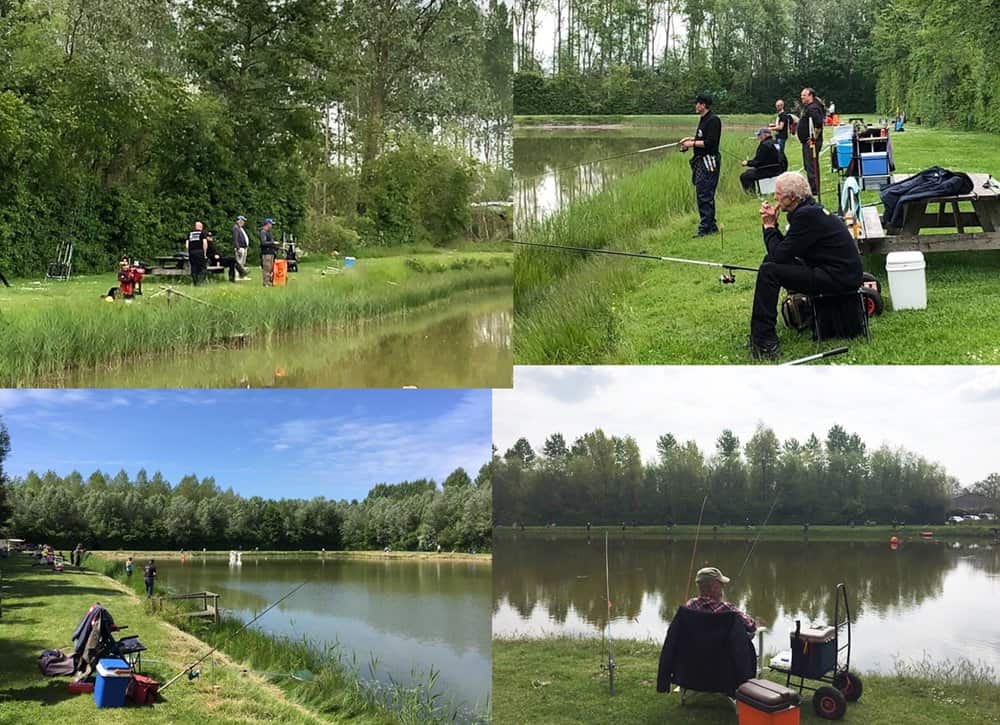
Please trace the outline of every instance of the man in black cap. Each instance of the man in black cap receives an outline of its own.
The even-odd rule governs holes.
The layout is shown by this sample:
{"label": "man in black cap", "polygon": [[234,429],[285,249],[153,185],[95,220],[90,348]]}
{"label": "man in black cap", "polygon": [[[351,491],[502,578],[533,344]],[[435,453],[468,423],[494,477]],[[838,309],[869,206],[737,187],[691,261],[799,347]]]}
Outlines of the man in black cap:
{"label": "man in black cap", "polygon": [[194,226],[194,230],[189,233],[186,244],[193,283],[196,287],[204,281],[207,263],[207,254],[208,248],[202,222],[197,221]]}
{"label": "man in black cap", "polygon": [[[776,177],[775,200],[777,208],[765,201],[760,208],[764,242],[767,252],[757,274],[751,321],[750,350],[753,358],[775,360],[780,352],[776,328],[778,296],[782,287],[809,295],[859,289],[864,271],[856,242],[842,220],[831,214],[813,199],[807,181],[800,174],[789,172]],[[778,217],[780,210],[787,214],[788,228],[784,235],[778,228]]]}
{"label": "man in black cap", "polygon": [[693,155],[691,160],[692,174],[692,182],[695,187],[700,220],[698,231],[694,236],[699,237],[718,232],[715,216],[715,193],[718,183],[721,164],[720,143],[722,126],[720,118],[710,110],[712,100],[708,95],[700,94],[696,97],[695,110],[700,118],[695,137],[685,137],[680,143],[683,150],[692,149]]}
{"label": "man in black cap", "polygon": [[261,263],[263,274],[263,286],[268,287],[273,286],[273,269],[277,246],[271,231],[273,224],[273,219],[266,217],[260,230],[260,245]]}
{"label": "man in black cap", "polygon": [[757,130],[756,136],[759,143],[754,159],[742,161],[741,165],[749,168],[740,175],[740,182],[745,192],[753,192],[756,180],[776,177],[783,171],[782,164],[783,158],[776,147],[769,128],[763,127]]}
{"label": "man in black cap", "polygon": [[818,157],[822,148],[825,117],[825,110],[812,88],[804,88],[801,92],[800,97],[802,108],[802,112],[797,128],[797,136],[802,145],[803,161],[812,194],[817,196],[820,192],[819,169]]}
{"label": "man in black cap", "polygon": [[[245,229],[246,217],[239,214],[232,230],[233,244],[235,258],[238,265],[245,270],[246,266],[249,243],[248,235]],[[244,272],[239,279],[247,279],[250,277]]]}

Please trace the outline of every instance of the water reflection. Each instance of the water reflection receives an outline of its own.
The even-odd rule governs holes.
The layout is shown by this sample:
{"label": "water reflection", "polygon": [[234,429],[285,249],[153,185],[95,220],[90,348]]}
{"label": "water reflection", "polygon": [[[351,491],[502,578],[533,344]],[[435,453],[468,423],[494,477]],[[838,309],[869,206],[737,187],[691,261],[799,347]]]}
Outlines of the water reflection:
{"label": "water reflection", "polygon": [[514,140],[515,206],[515,232],[522,232],[529,225],[537,222],[576,201],[603,189],[612,181],[645,168],[672,151],[663,150],[577,166],[581,162],[619,155],[676,141],[680,137],[676,129],[663,129],[658,132],[645,132],[641,135],[616,133],[607,131],[571,131],[520,133]]}
{"label": "water reflection", "polygon": [[432,667],[441,671],[438,688],[470,707],[486,704],[491,684],[489,602],[492,570],[486,564],[446,561],[373,561],[273,559],[254,558],[245,553],[242,566],[230,566],[225,560],[165,561],[158,567],[161,583],[179,592],[210,590],[221,594],[220,605],[246,620],[304,580],[310,583],[254,625],[274,634],[307,637],[314,642],[340,643],[347,653],[356,653],[360,663],[367,663],[370,652],[379,658],[379,679],[408,683],[413,668],[425,673]]}
{"label": "water reflection", "polygon": [[[307,332],[276,336],[245,348],[204,350],[192,355],[141,360],[119,370],[78,371],[48,383],[68,387],[358,387],[448,387],[471,388],[512,387],[512,297],[509,292],[459,295],[433,310],[394,316],[370,324],[354,323],[350,328]],[[196,358],[196,370],[192,370],[192,358]]]}
{"label": "water reflection", "polygon": [[[740,580],[735,578],[753,542],[709,540],[699,541],[695,568],[710,563],[735,579],[726,589],[726,597],[772,627],[765,637],[765,651],[787,649],[787,638],[795,620],[832,622],[833,594],[837,582],[846,582],[855,623],[854,654],[860,669],[891,670],[894,656],[920,660],[926,650],[938,659],[966,658],[984,661],[1000,670],[1000,623],[995,614],[1000,595],[1000,552],[990,547],[952,549],[948,543],[912,541],[891,552],[888,543],[858,542],[759,542]],[[603,540],[534,537],[506,532],[496,537],[493,634],[544,636],[563,634],[598,634],[607,623]],[[613,610],[612,627],[617,636],[662,639],[670,619],[685,596],[693,544],[692,540],[636,538],[618,532],[611,538],[609,556]]]}

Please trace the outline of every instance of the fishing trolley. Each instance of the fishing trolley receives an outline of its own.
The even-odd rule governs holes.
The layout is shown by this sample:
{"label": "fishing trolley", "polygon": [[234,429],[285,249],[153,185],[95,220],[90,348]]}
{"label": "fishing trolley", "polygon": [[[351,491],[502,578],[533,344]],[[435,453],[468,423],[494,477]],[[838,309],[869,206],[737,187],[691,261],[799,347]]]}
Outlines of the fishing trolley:
{"label": "fishing trolley", "polygon": [[[856,702],[862,695],[863,687],[861,678],[850,670],[852,622],[845,583],[838,583],[835,595],[834,624],[802,627],[799,620],[790,636],[791,650],[777,655],[770,663],[770,669],[786,673],[786,686],[799,689],[800,696],[805,689],[814,692],[813,704],[816,714],[824,719],[839,720],[845,715],[848,702]],[[807,685],[807,680],[825,684],[814,687]]]}

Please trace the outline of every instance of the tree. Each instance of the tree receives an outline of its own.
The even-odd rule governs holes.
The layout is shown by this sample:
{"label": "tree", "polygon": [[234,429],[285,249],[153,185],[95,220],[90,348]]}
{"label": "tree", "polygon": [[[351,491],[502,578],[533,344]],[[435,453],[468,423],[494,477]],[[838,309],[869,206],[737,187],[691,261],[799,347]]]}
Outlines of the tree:
{"label": "tree", "polygon": [[9,433],[1,417],[0,420],[0,530],[4,529],[13,512],[13,507],[8,497],[7,486],[7,477],[4,468],[4,463],[11,450]]}

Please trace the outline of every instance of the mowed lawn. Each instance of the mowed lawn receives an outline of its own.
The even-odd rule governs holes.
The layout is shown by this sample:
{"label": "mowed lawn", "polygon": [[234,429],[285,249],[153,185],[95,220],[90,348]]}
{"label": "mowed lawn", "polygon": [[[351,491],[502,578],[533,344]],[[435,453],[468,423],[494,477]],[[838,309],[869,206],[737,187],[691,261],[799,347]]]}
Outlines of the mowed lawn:
{"label": "mowed lawn", "polygon": [[[737,720],[733,707],[723,694],[693,694],[683,707],[678,693],[660,694],[655,691],[660,643],[626,640],[615,642],[615,696],[609,696],[606,645],[601,639],[587,638],[493,640],[493,687],[494,715],[498,723],[543,723],[553,725],[612,723],[690,725],[734,725]],[[863,675],[863,694],[859,701],[849,705],[843,723],[858,725],[983,725],[1000,722],[1000,686],[980,682],[964,684],[907,677]],[[800,709],[801,722],[811,725],[828,722],[814,714],[809,691]]]}
{"label": "mowed lawn", "polygon": [[[263,723],[277,722],[297,724],[329,722],[287,699],[279,688],[245,672],[223,655],[215,654],[200,666],[201,676],[193,680],[181,676],[151,707],[132,707],[113,711],[97,709],[91,695],[71,695],[67,688],[70,677],[46,677],[39,673],[37,659],[44,650],[68,647],[75,628],[91,605],[98,601],[110,611],[117,625],[129,627],[120,636],[138,634],[148,650],[142,654],[145,673],[163,683],[210,649],[205,644],[148,613],[148,604],[111,579],[90,571],[53,572],[50,568],[32,566],[34,559],[21,553],[0,561],[3,578],[3,609],[0,625],[2,652],[0,659],[0,724],[15,725],[54,722],[85,725],[91,723]],[[384,722],[390,719],[382,716],[359,717],[351,722]]]}
{"label": "mowed lawn", "polygon": [[[655,261],[538,250],[519,251],[515,263],[516,328],[515,355],[516,364],[742,364],[749,361],[746,349],[755,274],[737,271],[735,284],[721,285],[718,270]],[[667,154],[636,175],[618,181],[606,192],[576,203],[562,214],[586,218],[586,225],[560,220],[524,236],[524,240],[643,251],[652,254],[757,266],[764,253],[758,214],[760,200],[738,190],[739,160],[752,155],[755,144],[744,128],[724,133],[725,151],[716,211],[723,234],[692,240],[698,221],[686,155]],[[829,360],[833,363],[884,364],[995,364],[1000,362],[1000,251],[926,253],[928,309],[893,311],[883,255],[865,256],[865,267],[882,281],[887,312],[871,321],[872,343],[852,339],[849,353]],[[990,135],[912,126],[892,136],[897,172],[914,172],[937,164],[955,170],[1000,174],[1000,147]],[[815,344],[810,335],[786,329],[778,318],[783,362],[842,345],[842,340]],[[837,177],[830,169],[827,149],[821,159],[823,204],[836,210]],[[691,134],[693,118],[659,117],[665,136]],[[792,171],[802,167],[800,147],[794,142],[787,151]],[[878,192],[864,192],[863,203],[878,202]],[[520,265],[545,267],[538,275]],[[754,117],[739,117],[742,125]]]}

